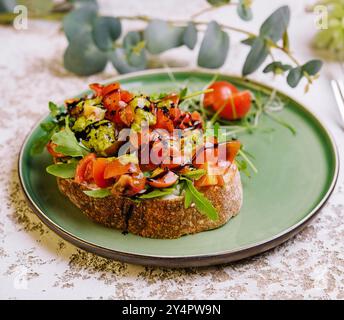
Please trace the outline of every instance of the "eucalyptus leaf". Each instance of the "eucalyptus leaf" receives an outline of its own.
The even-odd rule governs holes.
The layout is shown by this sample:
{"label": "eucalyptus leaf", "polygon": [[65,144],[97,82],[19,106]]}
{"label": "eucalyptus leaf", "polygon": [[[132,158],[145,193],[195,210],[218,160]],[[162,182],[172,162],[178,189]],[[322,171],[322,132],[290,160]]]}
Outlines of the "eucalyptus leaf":
{"label": "eucalyptus leaf", "polygon": [[122,48],[117,48],[109,56],[110,60],[117,71],[122,74],[141,70],[145,69],[145,68],[147,64],[146,54],[144,50],[141,50],[140,54],[132,53],[128,55],[130,56],[127,55],[125,50]]}
{"label": "eucalyptus leaf", "polygon": [[255,38],[251,47],[251,49],[246,58],[243,68],[242,72],[244,76],[252,73],[258,69],[265,60],[268,55],[269,51],[264,39],[263,39],[259,37]]}
{"label": "eucalyptus leaf", "polygon": [[183,38],[185,27],[177,27],[172,25],[165,21],[156,19],[157,20],[152,20],[144,31],[144,39],[146,43],[146,47],[149,52],[153,54],[158,54],[172,48],[178,47],[184,44],[183,42]]}
{"label": "eucalyptus leaf", "polygon": [[98,10],[99,6],[98,5],[97,0],[67,0],[68,2],[73,3],[75,8],[77,9],[81,7],[86,7],[84,6],[92,7],[97,10]]}
{"label": "eucalyptus leaf", "polygon": [[223,31],[217,22],[211,21],[208,25],[201,45],[198,57],[198,65],[202,67],[209,68],[218,68],[222,66],[226,60],[229,48],[229,37],[227,33]]}
{"label": "eucalyptus leaf", "polygon": [[302,66],[302,70],[311,76],[313,76],[317,74],[320,70],[323,64],[324,63],[320,60],[314,59],[309,61]]}
{"label": "eucalyptus leaf", "polygon": [[247,38],[241,41],[241,43],[246,44],[244,45],[252,46],[256,37],[251,37]]}
{"label": "eucalyptus leaf", "polygon": [[288,6],[282,6],[272,13],[264,22],[261,27],[259,32],[261,37],[266,37],[270,39],[275,42],[276,42],[282,38],[288,26],[290,18],[290,10]]}
{"label": "eucalyptus leaf", "polygon": [[97,15],[97,10],[93,7],[85,6],[78,9],[72,11],[65,16],[63,20],[63,29],[69,42],[75,37],[81,33],[85,33],[87,31],[91,32],[92,28],[93,21],[95,20]]}
{"label": "eucalyptus leaf", "polygon": [[276,74],[282,73],[286,71],[291,69],[292,67],[293,66],[286,64],[281,63],[283,62],[278,61],[274,61],[266,66],[263,70],[264,73],[267,73],[272,72]]}
{"label": "eucalyptus leaf", "polygon": [[101,16],[103,17],[98,17],[94,20],[93,25],[92,33],[93,37],[95,43],[99,49],[104,51],[109,50],[113,48],[113,42],[119,38],[121,34],[121,23],[119,19],[115,17],[105,16]]}
{"label": "eucalyptus leaf", "polygon": [[94,190],[90,190],[84,191],[85,194],[91,197],[96,198],[104,198],[111,195],[111,190],[107,189],[96,189]]}
{"label": "eucalyptus leaf", "polygon": [[245,21],[249,21],[252,20],[252,16],[253,17],[251,8],[247,5],[247,0],[239,0],[238,4],[237,5],[237,13],[241,19]]}
{"label": "eucalyptus leaf", "polygon": [[131,31],[127,33],[123,39],[123,47],[126,51],[129,55],[138,44],[144,41],[142,37],[140,32],[135,31]]}
{"label": "eucalyptus leaf", "polygon": [[183,41],[186,46],[190,49],[193,50],[197,42],[197,30],[193,22],[189,22],[184,33],[183,37]]}
{"label": "eucalyptus leaf", "polygon": [[[145,46],[145,42],[143,39],[142,33],[136,31],[132,31],[127,33],[123,40],[123,48],[124,46],[126,56],[124,61],[127,65],[126,68],[128,71],[124,70],[120,73],[122,73],[141,70],[145,69],[147,64],[147,60]],[[120,55],[122,50],[118,50],[115,54]],[[118,66],[119,70],[121,68]],[[122,61],[125,58],[123,57]]]}
{"label": "eucalyptus leaf", "polygon": [[213,6],[220,6],[225,5],[230,3],[230,0],[207,0],[207,2]]}
{"label": "eucalyptus leaf", "polygon": [[103,71],[107,63],[108,58],[106,53],[99,50],[95,44],[94,44],[91,32],[83,30],[84,31],[73,37],[64,54],[64,65],[66,69],[78,75],[83,76],[91,75],[99,72]]}
{"label": "eucalyptus leaf", "polygon": [[74,178],[77,165],[78,162],[77,161],[73,161],[69,163],[59,163],[51,165],[46,168],[46,171],[50,174],[55,176],[58,177],[66,179],[70,178]]}
{"label": "eucalyptus leaf", "polygon": [[296,67],[292,69],[291,69],[288,74],[287,78],[287,82],[292,88],[296,87],[302,78],[303,74],[302,68],[300,67]]}

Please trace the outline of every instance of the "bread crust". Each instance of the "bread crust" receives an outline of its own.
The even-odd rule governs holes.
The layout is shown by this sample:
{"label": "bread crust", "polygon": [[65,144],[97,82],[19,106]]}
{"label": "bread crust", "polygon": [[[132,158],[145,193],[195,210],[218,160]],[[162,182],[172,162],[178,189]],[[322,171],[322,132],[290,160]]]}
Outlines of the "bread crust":
{"label": "bread crust", "polygon": [[232,217],[238,214],[241,208],[243,195],[240,175],[236,167],[232,166],[229,171],[225,176],[225,187],[217,186],[209,187],[202,191],[211,202],[219,214],[219,218],[215,221],[211,220],[201,213],[192,205],[186,209],[184,207],[184,196],[177,196],[171,199],[152,199],[135,202],[128,198],[115,195],[111,195],[104,198],[96,198],[90,197],[82,191],[91,190],[85,185],[77,183],[72,179],[57,179],[59,189],[66,196],[90,218],[94,221],[103,225],[109,227],[132,233],[144,237],[166,239],[178,238],[187,234],[192,234],[212,229],[217,228],[223,225]]}

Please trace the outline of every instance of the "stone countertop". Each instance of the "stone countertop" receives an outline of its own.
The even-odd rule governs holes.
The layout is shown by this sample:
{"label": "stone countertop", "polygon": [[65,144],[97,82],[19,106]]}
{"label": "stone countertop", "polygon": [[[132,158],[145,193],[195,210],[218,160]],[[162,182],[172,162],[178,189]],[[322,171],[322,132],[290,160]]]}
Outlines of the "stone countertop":
{"label": "stone countertop", "polygon": [[[46,111],[48,100],[59,101],[83,90],[88,83],[104,80],[115,75],[115,71],[110,66],[101,74],[85,78],[77,77],[64,70],[61,62],[66,43],[58,23],[29,21],[29,28],[22,31],[0,25],[0,84],[1,90],[0,111],[0,214],[0,298],[7,299],[205,299],[278,299],[289,298],[344,299],[344,199],[343,168],[341,170],[337,186],[330,199],[313,222],[294,238],[271,251],[243,261],[214,267],[175,270],[135,266],[105,259],[79,249],[63,240],[41,223],[28,206],[20,189],[17,170],[18,153],[25,137],[35,123]],[[327,63],[320,78],[305,96],[302,86],[295,90],[288,88],[283,79],[274,79],[272,84],[305,104],[323,120],[333,134],[338,145],[339,153],[343,162],[344,140],[339,115],[330,89],[329,80],[338,69],[334,64]],[[131,15],[144,14],[159,17],[164,12],[170,13],[169,18],[187,18],[190,12],[195,12],[207,5],[203,0],[182,1],[110,1],[102,0],[101,5],[102,12]],[[313,56],[308,46],[315,31],[314,15],[305,13],[304,8],[310,1],[288,1],[292,9],[291,42],[302,62]],[[267,14],[287,1],[279,1],[255,0],[254,7],[255,19],[249,23],[242,22],[226,9],[205,15],[203,19],[215,17],[224,22],[229,20],[254,32]],[[239,69],[248,49],[238,44],[239,36],[231,35],[232,48],[226,64],[220,71],[239,74]],[[160,61],[169,64],[195,66],[195,53],[182,48],[163,54]],[[268,84],[273,79],[259,72],[251,77]],[[135,23],[126,23],[125,28],[136,28]]]}

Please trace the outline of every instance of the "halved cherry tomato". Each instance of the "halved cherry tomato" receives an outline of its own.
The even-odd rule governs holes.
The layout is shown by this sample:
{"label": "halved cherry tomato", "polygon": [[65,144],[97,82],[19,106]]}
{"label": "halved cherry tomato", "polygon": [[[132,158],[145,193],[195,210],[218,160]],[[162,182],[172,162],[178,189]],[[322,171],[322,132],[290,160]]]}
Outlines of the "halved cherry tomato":
{"label": "halved cherry tomato", "polygon": [[[90,153],[82,159],[79,162],[76,169],[75,178],[75,182],[80,183],[85,182],[87,182],[90,181],[85,179],[90,179],[90,175],[89,174],[90,170],[90,166],[92,165],[94,160],[96,159],[96,155],[94,153]],[[87,176],[84,174],[87,173]]]}
{"label": "halved cherry tomato", "polygon": [[218,81],[209,86],[209,89],[213,89],[213,91],[205,94],[203,102],[205,107],[212,107],[216,111],[222,109],[220,116],[228,120],[242,119],[248,112],[250,108],[251,104],[251,96],[250,91],[246,90],[239,92],[237,88],[228,82],[224,81]]}
{"label": "halved cherry tomato", "polygon": [[97,158],[93,163],[93,171],[92,169],[93,178],[98,187],[103,188],[105,188],[111,185],[113,181],[110,180],[112,179],[106,179],[104,176],[104,172],[107,166],[108,162],[109,161],[105,158]]}
{"label": "halved cherry tomato", "polygon": [[176,183],[176,182],[178,179],[178,175],[171,171],[166,171],[162,176],[160,175],[154,178],[148,179],[148,184],[153,187],[156,188],[164,188],[169,187]]}
{"label": "halved cherry tomato", "polygon": [[51,141],[46,145],[46,147],[48,151],[53,157],[57,158],[64,157],[65,155],[61,153],[55,151],[55,148],[57,145]]}
{"label": "halved cherry tomato", "polygon": [[131,175],[127,174],[121,175],[117,181],[112,188],[112,193],[124,195],[131,196],[135,195],[141,191],[145,188],[145,185],[146,179],[142,173],[138,174]]}

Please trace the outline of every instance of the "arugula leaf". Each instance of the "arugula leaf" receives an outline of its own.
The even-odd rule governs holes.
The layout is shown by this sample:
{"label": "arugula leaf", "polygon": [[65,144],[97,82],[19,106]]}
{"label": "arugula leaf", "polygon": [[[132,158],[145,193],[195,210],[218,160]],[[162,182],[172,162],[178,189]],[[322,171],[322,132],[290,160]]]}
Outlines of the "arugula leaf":
{"label": "arugula leaf", "polygon": [[[185,191],[184,199],[184,207],[185,209],[189,208],[192,202],[192,194],[189,192]],[[184,187],[186,191],[186,183],[185,181],[184,186]]]}
{"label": "arugula leaf", "polygon": [[107,189],[97,189],[93,190],[83,191],[85,194],[91,197],[96,198],[104,198],[110,195],[111,195],[111,190]]}
{"label": "arugula leaf", "polygon": [[59,108],[56,104],[51,101],[50,100],[49,105],[50,115],[54,118],[60,113],[60,109]]}
{"label": "arugula leaf", "polygon": [[52,121],[46,121],[48,122],[44,122],[40,124],[41,129],[44,130],[44,131],[49,133],[50,132],[56,128],[56,123],[55,123]]}
{"label": "arugula leaf", "polygon": [[[200,192],[196,189],[191,180],[185,178],[185,200],[184,205],[189,205],[193,202],[198,210],[200,212],[205,215],[210,219],[213,220],[217,220],[218,218],[218,214],[216,210],[210,201]],[[191,198],[192,200],[191,202],[190,200]]]}
{"label": "arugula leaf", "polygon": [[68,117],[67,119],[66,117],[66,124],[65,129],[58,132],[53,135],[51,139],[57,146],[55,147],[55,151],[63,154],[67,156],[78,157],[87,155],[89,152],[87,148],[86,147],[82,147],[78,142],[74,134],[69,127]]}
{"label": "arugula leaf", "polygon": [[149,199],[161,197],[172,194],[174,192],[175,188],[166,188],[164,189],[156,189],[146,194],[141,195],[139,198],[142,199]]}
{"label": "arugula leaf", "polygon": [[185,173],[181,175],[190,179],[194,179],[197,180],[203,176],[206,172],[206,170],[202,169],[198,169],[196,170],[190,171],[186,173]]}
{"label": "arugula leaf", "polygon": [[74,162],[66,163],[59,163],[51,165],[46,168],[46,171],[50,174],[58,177],[67,179],[68,178],[72,178],[75,176],[75,172],[77,165],[78,162],[76,161],[72,161]]}
{"label": "arugula leaf", "polygon": [[188,89],[189,88],[185,87],[180,91],[179,96],[179,100],[183,100],[186,96],[188,91]]}
{"label": "arugula leaf", "polygon": [[46,145],[50,140],[54,132],[52,131],[53,132],[46,133],[34,141],[34,142],[30,151],[31,155],[37,155],[43,152],[44,149]]}

